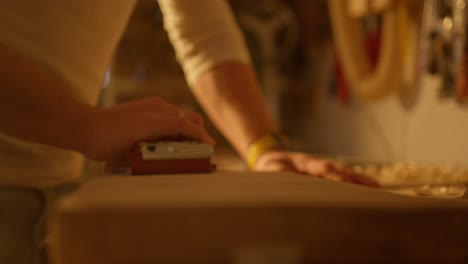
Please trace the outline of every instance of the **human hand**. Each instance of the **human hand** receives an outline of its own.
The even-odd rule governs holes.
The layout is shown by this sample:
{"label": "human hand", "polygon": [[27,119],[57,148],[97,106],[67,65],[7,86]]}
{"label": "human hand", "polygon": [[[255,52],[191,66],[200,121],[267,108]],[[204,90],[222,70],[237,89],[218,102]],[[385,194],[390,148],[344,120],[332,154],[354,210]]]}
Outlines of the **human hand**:
{"label": "human hand", "polygon": [[85,142],[87,143],[83,147],[83,154],[92,159],[103,161],[112,161],[120,158],[131,150],[132,147],[139,142],[158,139],[164,137],[181,136],[205,142],[214,146],[215,142],[205,129],[202,117],[198,114],[192,111],[178,107],[163,100],[157,97],[152,97],[118,105],[110,108],[102,109],[97,109],[91,114],[87,123],[90,128],[83,128],[87,130]]}
{"label": "human hand", "polygon": [[379,185],[376,181],[354,173],[351,169],[336,162],[318,157],[310,154],[298,152],[291,152],[279,150],[275,150],[273,151],[269,151],[261,155],[257,161],[255,168],[256,171],[288,171],[300,173],[336,181],[352,183],[357,184],[374,187],[378,187]]}

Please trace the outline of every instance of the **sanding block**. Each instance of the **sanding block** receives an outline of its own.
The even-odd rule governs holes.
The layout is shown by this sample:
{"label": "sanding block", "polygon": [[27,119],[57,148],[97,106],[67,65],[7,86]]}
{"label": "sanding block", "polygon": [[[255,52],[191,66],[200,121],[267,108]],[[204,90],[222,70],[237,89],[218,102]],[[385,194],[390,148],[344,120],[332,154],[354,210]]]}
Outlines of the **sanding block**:
{"label": "sanding block", "polygon": [[131,175],[159,174],[184,173],[206,173],[214,171],[217,167],[212,163],[211,158],[214,151],[212,146],[206,143],[190,140],[158,140],[160,141],[138,143],[130,154],[130,159]]}

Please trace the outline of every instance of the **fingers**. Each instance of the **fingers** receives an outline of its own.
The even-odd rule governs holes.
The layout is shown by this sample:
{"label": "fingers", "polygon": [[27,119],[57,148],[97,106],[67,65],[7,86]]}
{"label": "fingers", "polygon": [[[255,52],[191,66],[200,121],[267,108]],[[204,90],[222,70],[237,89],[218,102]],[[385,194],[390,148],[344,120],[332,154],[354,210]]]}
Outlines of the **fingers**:
{"label": "fingers", "polygon": [[[264,169],[272,171],[293,171],[318,177],[335,181],[351,183],[374,187],[378,187],[380,185],[376,181],[358,174],[357,174],[349,168],[331,160],[322,159],[310,154],[289,152],[277,152],[267,155],[265,159],[259,159],[259,161],[264,163],[259,165]],[[289,161],[289,164],[284,162]]]}
{"label": "fingers", "polygon": [[317,160],[314,158],[316,160],[308,159],[305,168],[305,172],[320,177],[336,181],[345,182],[374,187],[379,187],[379,185],[376,181],[358,174],[353,171],[347,167],[330,160]]}
{"label": "fingers", "polygon": [[260,159],[257,164],[256,168],[261,168],[261,171],[267,172],[284,171],[294,172],[298,172],[294,165],[292,161],[288,159],[282,159],[278,160],[274,159]]}
{"label": "fingers", "polygon": [[145,116],[145,119],[152,119],[146,123],[150,125],[144,131],[144,137],[149,140],[161,137],[182,136],[203,141],[210,144],[214,144],[213,138],[205,131],[203,118],[197,113],[188,109],[182,108],[172,104],[158,97],[152,97],[130,102],[120,106],[125,111],[130,111],[137,112],[141,115]]}
{"label": "fingers", "polygon": [[368,178],[364,176],[358,175],[354,175],[353,178],[353,182],[357,184],[364,185],[372,187],[381,187],[381,185],[376,181],[372,179]]}
{"label": "fingers", "polygon": [[199,125],[199,124],[187,119],[183,117],[178,118],[180,119],[175,119],[178,120],[175,125],[180,128],[180,134],[188,138],[191,138],[198,139],[206,143],[213,145],[215,145],[215,140],[209,134],[205,129],[204,127]]}
{"label": "fingers", "polygon": [[154,112],[163,113],[176,117],[183,117],[187,118],[191,120],[195,123],[201,126],[204,126],[204,121],[200,114],[185,108],[180,107],[176,105],[170,103],[158,97],[152,97],[150,98],[142,99],[140,102],[143,106],[149,110]]}
{"label": "fingers", "polygon": [[179,136],[180,135],[187,138],[199,140],[208,144],[215,145],[215,141],[203,127],[188,118],[176,116],[158,115],[154,115],[152,123],[151,121],[151,126],[147,126],[146,132],[144,136],[147,140],[157,139],[157,138],[174,136],[175,135]]}
{"label": "fingers", "polygon": [[204,127],[202,118],[197,114],[192,111],[179,108],[165,102],[161,99],[157,98],[148,98],[150,99],[137,100],[107,108],[97,110],[87,130],[87,137],[83,149],[83,154],[92,159],[107,161],[114,160],[122,156],[131,151],[135,144],[145,141],[157,140],[161,138],[182,137],[201,141],[212,145],[216,144],[214,140],[209,134]]}
{"label": "fingers", "polygon": [[380,186],[377,181],[374,180],[358,174],[353,171],[349,168],[340,164],[336,163],[332,161],[328,161],[327,170],[325,170],[325,174],[335,175],[332,177],[339,177],[341,181],[358,184],[368,186],[374,187],[378,187]]}
{"label": "fingers", "polygon": [[204,122],[202,116],[197,113],[188,109],[181,108],[177,108],[177,113],[174,113],[179,117],[183,118],[187,118],[189,119],[198,125],[204,127]]}

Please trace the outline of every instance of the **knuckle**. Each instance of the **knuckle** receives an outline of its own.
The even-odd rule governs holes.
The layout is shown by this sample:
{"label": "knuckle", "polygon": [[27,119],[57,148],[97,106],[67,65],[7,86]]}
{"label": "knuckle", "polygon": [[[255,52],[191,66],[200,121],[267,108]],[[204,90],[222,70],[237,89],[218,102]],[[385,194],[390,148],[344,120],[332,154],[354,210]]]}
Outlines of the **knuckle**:
{"label": "knuckle", "polygon": [[203,118],[201,116],[197,115],[194,117],[194,121],[200,124],[203,124],[204,122]]}
{"label": "knuckle", "polygon": [[181,117],[178,117],[176,120],[176,125],[180,131],[186,131],[190,130],[190,127],[188,122],[185,118]]}
{"label": "knuckle", "polygon": [[198,113],[194,111],[190,111],[190,112],[194,117],[198,119],[202,119],[201,115]]}
{"label": "knuckle", "polygon": [[333,172],[335,171],[335,167],[333,163],[329,162],[324,162],[323,168],[324,166],[324,171],[329,172]]}

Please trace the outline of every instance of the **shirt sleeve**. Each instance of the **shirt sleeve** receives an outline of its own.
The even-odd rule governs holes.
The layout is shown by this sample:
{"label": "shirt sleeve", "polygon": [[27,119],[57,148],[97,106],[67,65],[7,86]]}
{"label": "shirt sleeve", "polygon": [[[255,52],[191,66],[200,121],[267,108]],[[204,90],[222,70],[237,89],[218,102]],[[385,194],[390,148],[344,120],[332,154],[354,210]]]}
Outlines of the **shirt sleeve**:
{"label": "shirt sleeve", "polygon": [[65,80],[68,84],[67,88],[74,94],[87,102],[96,103],[103,77],[119,39],[124,29],[135,3],[135,0],[113,0],[110,6],[108,1],[93,1],[71,0],[56,1],[52,0],[43,1],[7,0],[0,0],[0,44],[29,60],[48,68]]}
{"label": "shirt sleeve", "polygon": [[158,0],[162,12],[164,17],[164,24],[170,40],[176,51],[177,58],[183,69],[188,83],[191,87],[205,71],[220,63],[232,61],[250,64],[250,57],[240,30],[235,20],[232,12],[228,4],[225,0]]}

